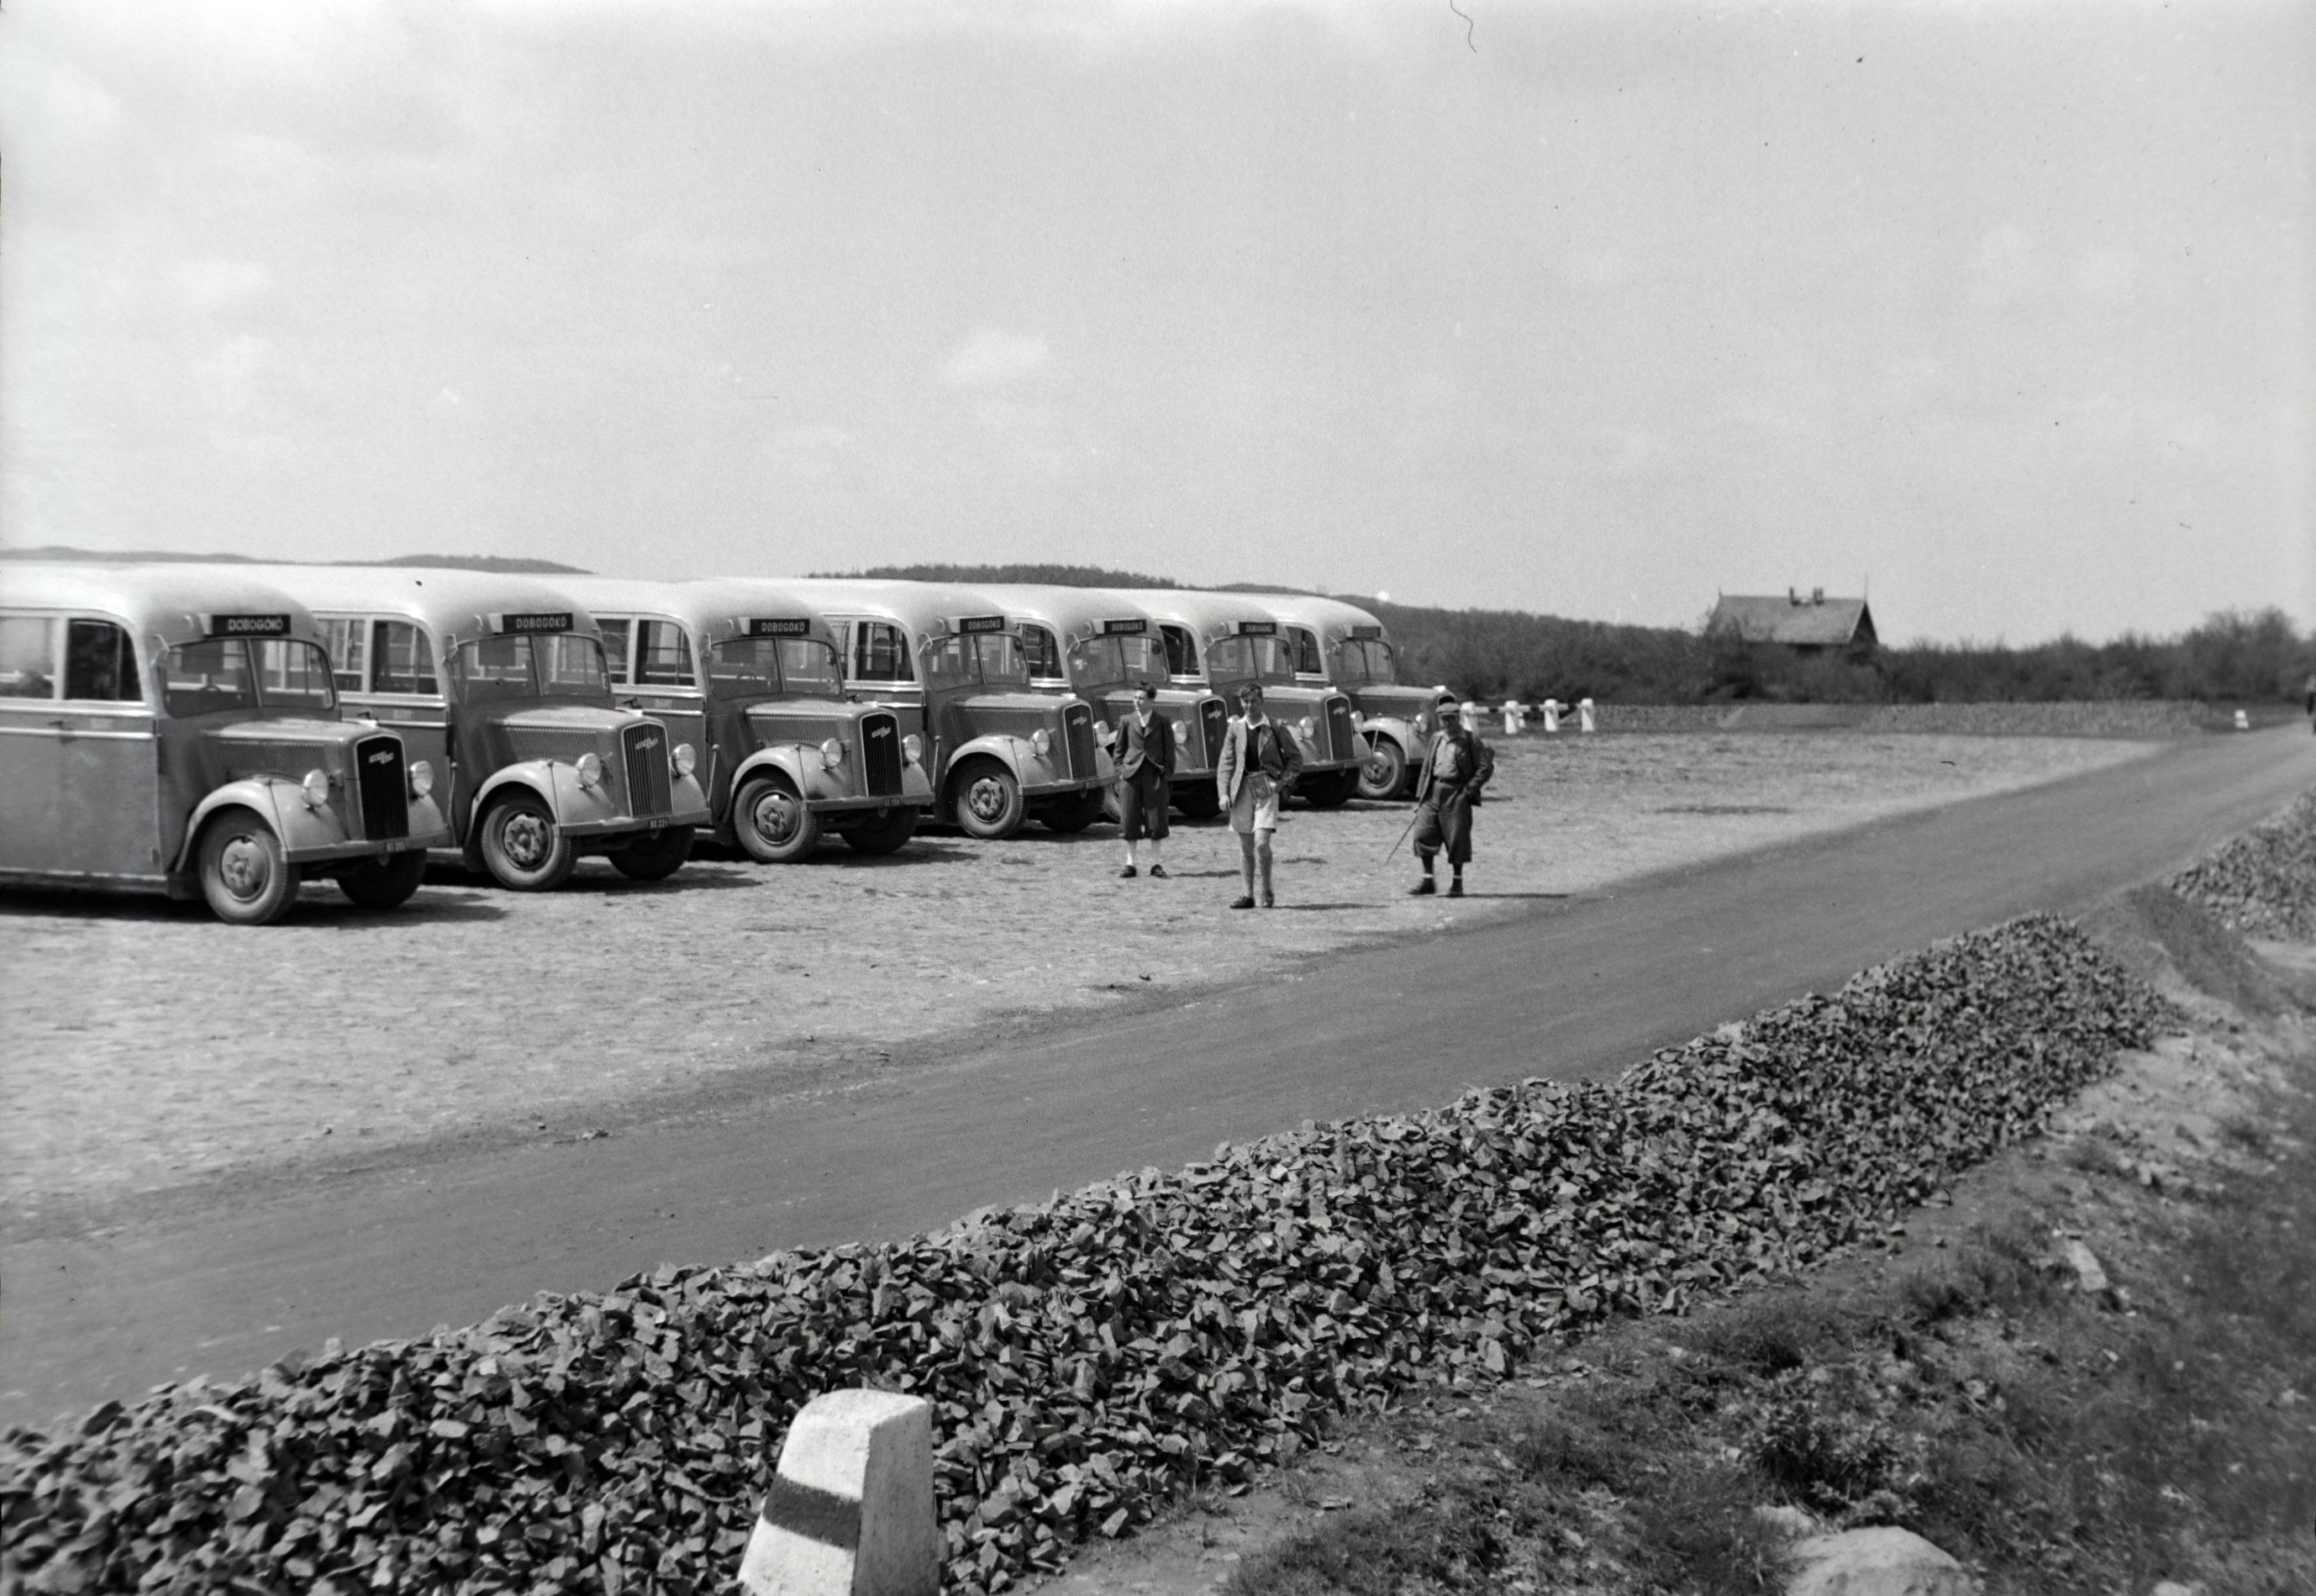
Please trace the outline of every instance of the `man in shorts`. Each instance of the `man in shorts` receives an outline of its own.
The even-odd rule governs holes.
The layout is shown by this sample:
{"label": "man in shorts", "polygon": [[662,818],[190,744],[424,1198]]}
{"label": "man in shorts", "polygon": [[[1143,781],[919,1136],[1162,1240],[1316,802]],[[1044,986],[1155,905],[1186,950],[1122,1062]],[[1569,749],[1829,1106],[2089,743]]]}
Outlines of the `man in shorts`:
{"label": "man in shorts", "polygon": [[1275,907],[1272,879],[1273,843],[1280,801],[1302,768],[1304,760],[1291,736],[1264,715],[1262,688],[1250,682],[1240,695],[1244,713],[1229,721],[1217,768],[1218,794],[1240,840],[1243,894],[1229,906],[1235,910],[1256,907],[1258,884],[1261,907]]}
{"label": "man in shorts", "polygon": [[[1138,862],[1146,862],[1151,878],[1163,879],[1167,874],[1159,859],[1160,844],[1168,833],[1172,774],[1176,761],[1172,724],[1155,712],[1155,689],[1145,682],[1135,692],[1133,712],[1120,720],[1115,745],[1119,806],[1126,858],[1121,878],[1135,878]],[[1137,860],[1139,843],[1143,859]]]}
{"label": "man in shorts", "polygon": [[1492,751],[1455,702],[1442,702],[1438,709],[1441,728],[1434,735],[1417,784],[1418,813],[1413,831],[1413,845],[1423,874],[1412,891],[1416,896],[1436,893],[1435,860],[1444,847],[1451,865],[1452,878],[1447,896],[1463,897],[1463,870],[1471,857],[1472,812],[1495,769]]}

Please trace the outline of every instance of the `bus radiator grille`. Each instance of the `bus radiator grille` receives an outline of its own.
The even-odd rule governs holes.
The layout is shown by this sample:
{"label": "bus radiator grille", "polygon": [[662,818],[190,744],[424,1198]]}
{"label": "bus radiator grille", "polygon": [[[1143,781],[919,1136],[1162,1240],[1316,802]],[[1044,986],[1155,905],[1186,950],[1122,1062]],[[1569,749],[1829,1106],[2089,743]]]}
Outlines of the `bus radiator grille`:
{"label": "bus radiator grille", "polygon": [[901,742],[897,717],[887,712],[863,716],[860,722],[866,794],[879,797],[899,796],[903,790]]}
{"label": "bus radiator grille", "polygon": [[380,841],[406,838],[410,834],[403,749],[398,736],[376,736],[360,739],[353,746],[360,813],[360,835],[366,841]]}
{"label": "bus radiator grille", "polygon": [[622,738],[631,812],[640,817],[668,814],[672,809],[668,731],[657,722],[623,728]]}

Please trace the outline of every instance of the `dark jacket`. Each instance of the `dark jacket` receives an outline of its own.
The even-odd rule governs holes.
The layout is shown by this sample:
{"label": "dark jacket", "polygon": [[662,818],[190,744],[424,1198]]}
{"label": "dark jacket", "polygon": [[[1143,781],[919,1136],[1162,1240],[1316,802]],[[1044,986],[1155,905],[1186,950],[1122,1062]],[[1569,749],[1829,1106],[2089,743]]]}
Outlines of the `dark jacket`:
{"label": "dark jacket", "polygon": [[[1494,774],[1493,750],[1483,737],[1467,728],[1465,736],[1452,737],[1445,729],[1435,734],[1428,748],[1414,794],[1419,803],[1437,790],[1443,799],[1459,790],[1475,807],[1481,803],[1483,790]],[[1444,784],[1438,779],[1437,767],[1442,745],[1452,741],[1461,745],[1464,769],[1457,781]]]}
{"label": "dark jacket", "polygon": [[1147,768],[1154,768],[1160,776],[1171,778],[1176,762],[1175,741],[1172,725],[1163,715],[1153,710],[1146,731],[1134,712],[1127,713],[1118,724],[1115,754],[1118,778],[1130,781]]}

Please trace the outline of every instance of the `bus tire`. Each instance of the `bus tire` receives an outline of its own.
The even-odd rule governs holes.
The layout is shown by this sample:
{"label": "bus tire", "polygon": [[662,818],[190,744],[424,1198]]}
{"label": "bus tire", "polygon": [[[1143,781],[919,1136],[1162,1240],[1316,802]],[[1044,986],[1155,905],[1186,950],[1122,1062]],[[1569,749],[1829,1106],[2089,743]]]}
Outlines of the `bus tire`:
{"label": "bus tire", "polygon": [[892,809],[846,829],[840,834],[850,848],[868,855],[888,855],[899,850],[914,834],[921,812],[918,808],[912,806]]}
{"label": "bus tire", "polygon": [[1298,781],[1296,790],[1310,807],[1316,809],[1334,809],[1347,803],[1357,789],[1361,775],[1360,768],[1307,775]]}
{"label": "bus tire", "polygon": [[1018,833],[1026,821],[1026,802],[1016,776],[997,759],[979,756],[967,762],[953,782],[954,812],[957,825],[968,835],[984,841],[1004,840]]}
{"label": "bus tire", "polygon": [[1358,771],[1357,796],[1370,801],[1391,801],[1400,797],[1408,776],[1408,761],[1404,751],[1391,738],[1372,735],[1367,740],[1367,753]]}
{"label": "bus tire", "polygon": [[1209,820],[1219,814],[1222,807],[1220,800],[1210,781],[1199,781],[1192,784],[1175,788],[1172,794],[1172,804],[1187,817],[1195,820]]}
{"label": "bus tire", "polygon": [[424,851],[412,850],[366,861],[342,872],[336,878],[340,891],[356,906],[364,909],[383,910],[396,907],[407,901],[423,882],[427,862]]}
{"label": "bus tire", "polygon": [[1083,790],[1079,793],[1049,802],[1039,812],[1039,818],[1049,830],[1066,834],[1081,832],[1106,815],[1106,802],[1112,789],[1106,786]]}
{"label": "bus tire", "polygon": [[296,903],[303,874],[299,868],[287,863],[279,838],[259,815],[244,807],[221,809],[203,828],[197,851],[198,878],[204,897],[215,917],[230,924],[260,926],[275,924],[286,917]]}
{"label": "bus tire", "polygon": [[546,802],[527,789],[513,788],[492,799],[480,823],[481,855],[488,871],[501,886],[515,891],[545,891],[555,888],[567,879],[575,864],[575,850]]}
{"label": "bus tire", "polygon": [[784,775],[766,772],[748,778],[736,796],[733,813],[734,834],[744,852],[756,863],[784,864],[805,859],[816,850],[821,839],[822,823]]}
{"label": "bus tire", "polygon": [[610,861],[620,873],[633,880],[654,881],[663,879],[676,872],[686,862],[694,842],[694,828],[688,826],[669,826],[609,853]]}

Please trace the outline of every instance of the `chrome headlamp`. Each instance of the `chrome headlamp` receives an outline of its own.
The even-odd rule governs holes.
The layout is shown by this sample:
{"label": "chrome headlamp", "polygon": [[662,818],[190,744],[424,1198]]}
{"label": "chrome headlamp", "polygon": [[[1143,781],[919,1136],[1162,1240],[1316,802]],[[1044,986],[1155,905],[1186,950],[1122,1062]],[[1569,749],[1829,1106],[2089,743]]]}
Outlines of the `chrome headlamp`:
{"label": "chrome headlamp", "polygon": [[429,761],[419,759],[412,762],[407,768],[407,778],[412,796],[422,800],[430,795],[434,784],[434,774]]}
{"label": "chrome headlamp", "polygon": [[1315,727],[1313,718],[1306,716],[1297,720],[1296,728],[1306,741],[1315,736]]}
{"label": "chrome headlamp", "polygon": [[824,767],[831,771],[840,768],[843,763],[845,753],[843,743],[831,737],[821,745],[821,753]]}
{"label": "chrome headlamp", "polygon": [[1041,759],[1047,756],[1051,747],[1051,737],[1044,728],[1038,728],[1033,732],[1030,740],[1034,754]]}
{"label": "chrome headlamp", "polygon": [[911,764],[921,765],[923,757],[923,741],[916,733],[905,735],[902,744],[905,759]]}
{"label": "chrome headlamp", "polygon": [[591,751],[581,755],[575,762],[577,777],[583,789],[593,789],[602,782],[604,770],[603,763],[598,755]]}
{"label": "chrome headlamp", "polygon": [[693,746],[688,743],[679,743],[674,746],[671,755],[671,764],[678,775],[689,776],[696,767],[697,756]]}
{"label": "chrome headlamp", "polygon": [[301,780],[300,786],[308,807],[318,807],[328,800],[331,785],[330,778],[326,771],[317,768],[308,772]]}

